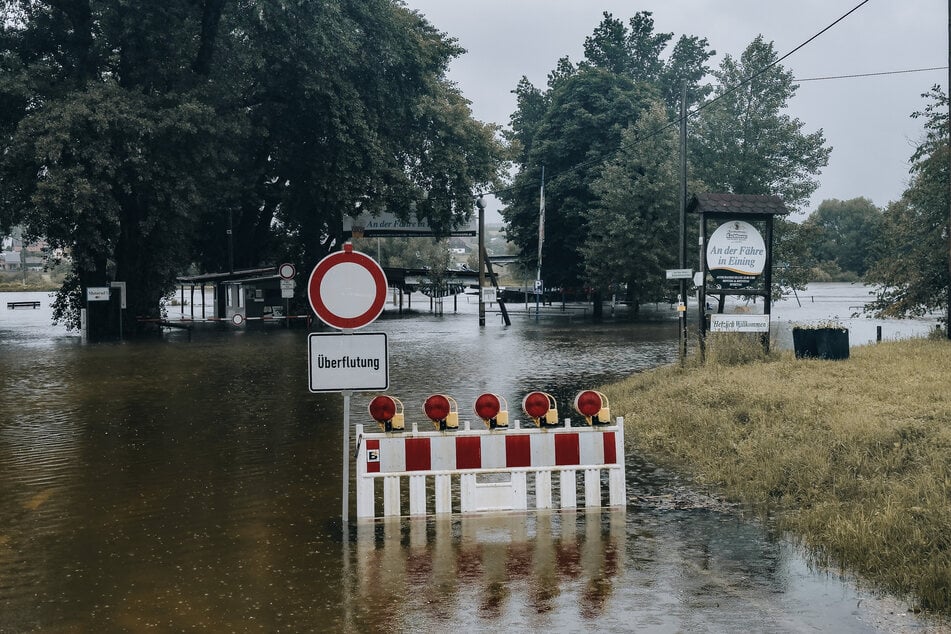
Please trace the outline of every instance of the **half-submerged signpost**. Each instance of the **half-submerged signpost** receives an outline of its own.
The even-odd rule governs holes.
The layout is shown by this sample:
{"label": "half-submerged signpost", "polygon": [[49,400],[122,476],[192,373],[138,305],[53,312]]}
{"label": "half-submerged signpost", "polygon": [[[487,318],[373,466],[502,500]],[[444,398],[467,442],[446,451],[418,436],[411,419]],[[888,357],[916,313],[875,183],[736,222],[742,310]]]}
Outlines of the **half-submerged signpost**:
{"label": "half-submerged signpost", "polygon": [[336,333],[311,333],[308,338],[308,383],[311,393],[341,392],[344,400],[342,454],[343,460],[342,509],[342,528],[346,532],[349,519],[349,480],[350,400],[353,391],[388,390],[388,353],[385,333],[357,333],[352,332],[371,324],[381,313],[386,300],[387,283],[384,271],[374,259],[353,249],[351,243],[346,243],[341,251],[328,255],[315,266],[308,281],[308,297],[314,313],[326,324],[341,331]]}

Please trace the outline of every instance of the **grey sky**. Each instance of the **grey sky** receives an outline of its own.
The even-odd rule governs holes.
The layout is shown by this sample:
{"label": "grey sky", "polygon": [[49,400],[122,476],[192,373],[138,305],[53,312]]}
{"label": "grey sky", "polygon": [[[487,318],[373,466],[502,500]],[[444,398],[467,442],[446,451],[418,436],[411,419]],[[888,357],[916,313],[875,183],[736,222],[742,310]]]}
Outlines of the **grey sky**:
{"label": "grey sky", "polygon": [[[643,0],[637,3],[612,0],[407,0],[406,5],[423,13],[436,28],[457,39],[468,52],[453,63],[450,75],[471,102],[475,118],[507,126],[516,103],[511,92],[524,74],[538,87],[544,87],[548,73],[565,54],[575,62],[582,59],[583,41],[596,27],[604,10],[625,21],[638,11],[652,11],[657,32],[706,37],[717,53],[713,66],[727,53],[737,58],[758,33],[773,41],[779,55],[783,56],[859,4],[861,0]],[[787,112],[804,122],[806,133],[821,129],[834,152],[820,178],[821,184],[806,213],[828,198],[849,199],[863,195],[881,207],[900,196],[908,181],[908,160],[922,134],[921,121],[909,118],[912,112],[923,109],[925,101],[919,96],[935,84],[947,87],[947,70],[802,83]],[[843,21],[782,63],[799,78],[845,75],[945,66],[948,62],[948,3],[943,0],[871,0]],[[488,208],[495,211],[499,205],[492,199]]]}

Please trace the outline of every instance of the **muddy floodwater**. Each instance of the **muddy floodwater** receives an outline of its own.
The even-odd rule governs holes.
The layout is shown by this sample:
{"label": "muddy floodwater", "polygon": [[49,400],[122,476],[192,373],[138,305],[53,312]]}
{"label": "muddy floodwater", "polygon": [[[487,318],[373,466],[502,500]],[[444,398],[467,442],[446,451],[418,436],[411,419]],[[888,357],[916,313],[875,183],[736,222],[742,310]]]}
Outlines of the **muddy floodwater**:
{"label": "muddy floodwater", "polygon": [[[40,309],[0,309],[0,632],[472,632],[483,631],[818,632],[928,631],[930,626],[899,602],[858,587],[832,571],[811,569],[807,555],[764,522],[745,517],[741,509],[720,503],[645,460],[628,437],[626,451],[627,509],[382,521],[341,530],[342,396],[309,393],[306,332],[275,327],[170,332],[160,339],[92,344],[49,324],[49,296],[41,293],[0,294],[5,301],[40,298]],[[387,333],[390,361],[390,394],[403,400],[409,421],[423,422],[421,403],[436,391],[454,396],[466,420],[477,395],[487,390],[504,395],[514,418],[523,394],[539,389],[555,395],[564,416],[576,391],[677,360],[677,323],[666,306],[636,324],[610,318],[596,324],[581,315],[532,319],[517,314],[508,328],[491,311],[486,327],[479,330],[475,308],[461,297],[457,314],[446,301],[444,316],[430,315],[426,298],[414,298],[412,317],[384,316],[365,330]],[[846,314],[854,299],[824,285],[781,304],[776,326]],[[351,423],[373,425],[366,413],[372,393],[353,396]],[[934,325],[886,324],[885,337],[916,336]],[[869,332],[856,327],[852,343],[874,340],[874,322]]]}

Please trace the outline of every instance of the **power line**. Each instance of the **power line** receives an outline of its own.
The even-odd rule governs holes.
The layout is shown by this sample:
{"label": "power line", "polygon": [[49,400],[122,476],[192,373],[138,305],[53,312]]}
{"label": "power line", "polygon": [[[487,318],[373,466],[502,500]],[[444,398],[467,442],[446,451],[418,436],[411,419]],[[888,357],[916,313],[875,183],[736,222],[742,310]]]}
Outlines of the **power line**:
{"label": "power line", "polygon": [[797,78],[793,80],[796,82],[817,81],[867,77],[891,75],[915,73],[942,70],[947,70],[949,66],[942,66],[938,67],[934,67],[911,69],[854,74],[815,77],[807,78]]}
{"label": "power line", "polygon": [[[870,1],[864,0],[861,2],[821,30],[785,54],[733,86],[726,89],[719,95],[709,101],[699,105],[685,115],[687,119],[738,90],[803,48],[835,26]],[[550,176],[548,180],[554,180],[563,175],[575,170],[606,161],[620,150],[616,150],[604,156],[584,161]],[[661,134],[668,129],[680,124],[681,119],[679,118],[658,129],[651,134],[638,140],[647,140]],[[486,195],[496,195],[530,186],[526,185],[514,185],[482,193]]]}
{"label": "power line", "polygon": [[781,57],[780,57],[732,87],[728,88],[722,93],[713,99],[697,107],[687,115],[688,117],[701,111],[750,83],[756,78],[800,50],[813,41],[835,26],[870,1],[864,0],[827,26]]}

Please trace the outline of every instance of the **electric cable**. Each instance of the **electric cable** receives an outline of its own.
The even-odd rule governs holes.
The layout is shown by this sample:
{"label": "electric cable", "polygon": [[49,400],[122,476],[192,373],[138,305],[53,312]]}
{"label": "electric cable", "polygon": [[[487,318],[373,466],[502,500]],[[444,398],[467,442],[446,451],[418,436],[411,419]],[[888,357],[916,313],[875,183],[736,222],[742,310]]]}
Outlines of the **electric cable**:
{"label": "electric cable", "polygon": [[[781,62],[797,52],[834,27],[869,2],[869,0],[862,1],[828,25],[782,56],[773,61],[731,87],[726,88],[723,92],[707,102],[700,104],[685,114],[685,118],[689,120],[693,116],[743,87]],[[609,160],[620,151],[621,147],[603,156],[584,161],[554,174],[548,179],[549,183],[565,174]],[[678,117],[648,135],[636,139],[636,141],[647,140],[659,135],[671,128],[680,124],[682,117]],[[505,187],[490,191],[483,191],[479,195],[497,195],[535,186],[526,184]],[[937,70],[937,68],[919,69],[909,71],[896,71],[882,74],[896,74],[900,72],[918,72],[926,70]],[[798,81],[814,81],[822,78],[806,78]]]}

